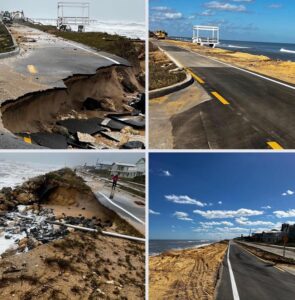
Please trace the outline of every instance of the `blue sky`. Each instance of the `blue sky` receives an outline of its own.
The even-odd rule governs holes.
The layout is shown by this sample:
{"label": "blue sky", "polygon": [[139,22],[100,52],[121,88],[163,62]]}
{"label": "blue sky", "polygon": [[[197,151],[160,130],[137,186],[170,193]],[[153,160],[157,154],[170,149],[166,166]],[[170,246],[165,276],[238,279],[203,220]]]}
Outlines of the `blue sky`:
{"label": "blue sky", "polygon": [[250,229],[254,232],[275,229],[280,229],[280,225],[285,222],[295,223],[295,154],[240,153],[214,154],[199,153],[195,154],[171,153],[151,153],[150,158],[149,196],[150,210],[150,239],[215,239],[232,238],[244,234],[248,234]]}
{"label": "blue sky", "polygon": [[249,41],[276,42],[295,43],[295,37],[294,33],[295,23],[295,1],[291,0],[227,0],[221,1],[199,0],[150,0],[150,30],[165,29],[170,36],[177,36],[192,37],[192,25],[219,25],[221,29],[221,39]]}

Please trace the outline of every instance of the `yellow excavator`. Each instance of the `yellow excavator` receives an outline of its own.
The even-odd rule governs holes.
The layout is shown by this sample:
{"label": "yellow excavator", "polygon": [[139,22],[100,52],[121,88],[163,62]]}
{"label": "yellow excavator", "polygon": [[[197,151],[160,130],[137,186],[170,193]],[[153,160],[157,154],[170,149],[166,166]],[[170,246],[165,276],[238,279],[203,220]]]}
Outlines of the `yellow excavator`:
{"label": "yellow excavator", "polygon": [[164,31],[160,30],[156,31],[154,33],[157,39],[166,39],[166,38],[168,35],[168,33]]}

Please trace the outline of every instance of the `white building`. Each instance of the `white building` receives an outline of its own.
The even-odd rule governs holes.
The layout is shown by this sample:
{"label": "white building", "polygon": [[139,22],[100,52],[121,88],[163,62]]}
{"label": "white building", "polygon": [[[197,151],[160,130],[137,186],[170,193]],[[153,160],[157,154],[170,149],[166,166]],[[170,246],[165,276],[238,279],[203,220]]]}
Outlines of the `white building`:
{"label": "white building", "polygon": [[111,175],[115,175],[117,174],[120,176],[118,177],[129,178],[133,178],[139,176],[145,175],[145,160],[146,159],[142,158],[135,163],[137,164],[129,164],[117,162],[112,164],[111,171]]}
{"label": "white building", "polygon": [[113,163],[111,162],[103,162],[97,161],[96,164],[95,170],[96,168],[96,170],[111,171]]}

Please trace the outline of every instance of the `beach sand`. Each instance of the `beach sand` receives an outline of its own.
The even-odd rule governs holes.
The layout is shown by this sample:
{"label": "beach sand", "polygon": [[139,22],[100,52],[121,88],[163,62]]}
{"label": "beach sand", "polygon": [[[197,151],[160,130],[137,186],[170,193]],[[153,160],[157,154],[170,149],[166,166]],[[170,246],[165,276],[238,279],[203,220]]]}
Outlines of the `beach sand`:
{"label": "beach sand", "polygon": [[219,269],[227,249],[227,242],[220,242],[199,248],[165,252],[160,255],[149,258],[150,277],[149,290],[149,295],[150,299],[159,299],[163,300],[174,299],[195,299],[210,300],[214,299],[215,288],[217,282]]}
{"label": "beach sand", "polygon": [[285,61],[273,60],[266,56],[260,55],[256,55],[235,51],[226,50],[217,48],[214,49],[206,47],[202,47],[192,43],[188,42],[167,40],[166,42],[177,45],[196,52],[202,55],[205,55],[233,65],[247,69],[279,80],[293,84],[295,84],[295,62]]}

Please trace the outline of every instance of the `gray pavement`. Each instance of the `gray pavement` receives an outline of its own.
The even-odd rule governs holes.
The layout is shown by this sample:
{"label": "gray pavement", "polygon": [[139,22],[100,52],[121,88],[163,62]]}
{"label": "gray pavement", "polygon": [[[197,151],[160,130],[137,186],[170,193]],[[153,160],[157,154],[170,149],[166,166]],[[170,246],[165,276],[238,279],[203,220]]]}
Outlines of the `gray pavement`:
{"label": "gray pavement", "polygon": [[[176,46],[172,46],[168,42],[158,41],[157,44],[185,67],[190,69],[206,82],[202,87],[210,94],[211,99],[173,117],[172,119],[175,148],[186,148],[197,149],[201,148],[224,149],[263,149],[272,147],[268,142],[274,142],[285,149],[295,149],[295,91],[292,86],[288,87],[223,64]],[[212,96],[211,92],[216,92],[230,103],[226,106]]]}
{"label": "gray pavement", "polygon": [[[216,299],[219,300],[267,300],[289,300],[294,298],[295,292],[295,277],[289,273],[274,267],[273,264],[269,264],[259,259],[245,250],[240,246],[232,242],[231,241],[229,248],[229,255],[230,267],[226,255],[223,262],[223,266],[222,275],[218,289]],[[232,272],[236,288],[233,288],[232,280],[230,274],[230,269]],[[235,289],[236,293],[232,293]]]}
{"label": "gray pavement", "polygon": [[[146,232],[145,231],[145,225],[139,222],[123,211],[110,203],[103,195],[110,198],[111,188],[111,184],[107,183],[102,179],[98,177],[92,176],[94,174],[88,175],[84,172],[78,174],[84,178],[84,179],[92,189],[98,200],[104,205],[117,213],[126,220],[138,230],[142,233]],[[113,202],[129,212],[138,218],[143,222],[145,222],[145,206],[141,206],[135,203],[135,201],[140,201],[145,203],[145,200],[138,196],[132,195],[120,189],[117,189],[112,200]],[[103,183],[99,186],[95,185],[99,181]]]}
{"label": "gray pavement", "polygon": [[[20,53],[13,57],[0,59],[0,106],[7,101],[14,101],[20,97],[41,91],[66,88],[63,80],[67,79],[74,75],[94,75],[98,69],[116,65],[130,66],[129,62],[126,60],[111,54],[94,50],[86,46],[70,41],[65,40],[35,29],[18,24],[14,24],[11,28],[11,32],[15,38],[19,38],[20,44]],[[42,149],[42,147],[25,143],[21,138],[15,137],[4,128],[0,114],[0,130],[1,134],[0,141],[0,149]]]}
{"label": "gray pavement", "polygon": [[[252,243],[242,242],[244,244],[248,245],[252,247],[257,247],[255,248],[261,249],[268,252],[278,255],[283,256],[283,247],[279,247],[277,246],[273,247],[270,245],[261,245],[256,243]],[[291,248],[291,249],[286,248],[285,255],[286,258],[290,258],[295,260],[295,248]]]}
{"label": "gray pavement", "polygon": [[[21,25],[13,24],[11,31],[15,37],[22,37],[20,44],[21,51],[20,54],[14,57],[0,60],[0,74],[1,84],[0,89],[6,89],[6,93],[0,92],[0,102],[4,102],[5,100],[14,99],[33,92],[56,88],[66,88],[63,80],[75,75],[91,75],[95,74],[97,69],[107,67],[114,65],[121,65],[130,66],[129,62],[126,60],[111,54],[97,51],[81,44],[63,39],[35,29]],[[10,90],[12,84],[18,82],[21,78],[24,79],[22,86],[15,86],[15,90]]]}

